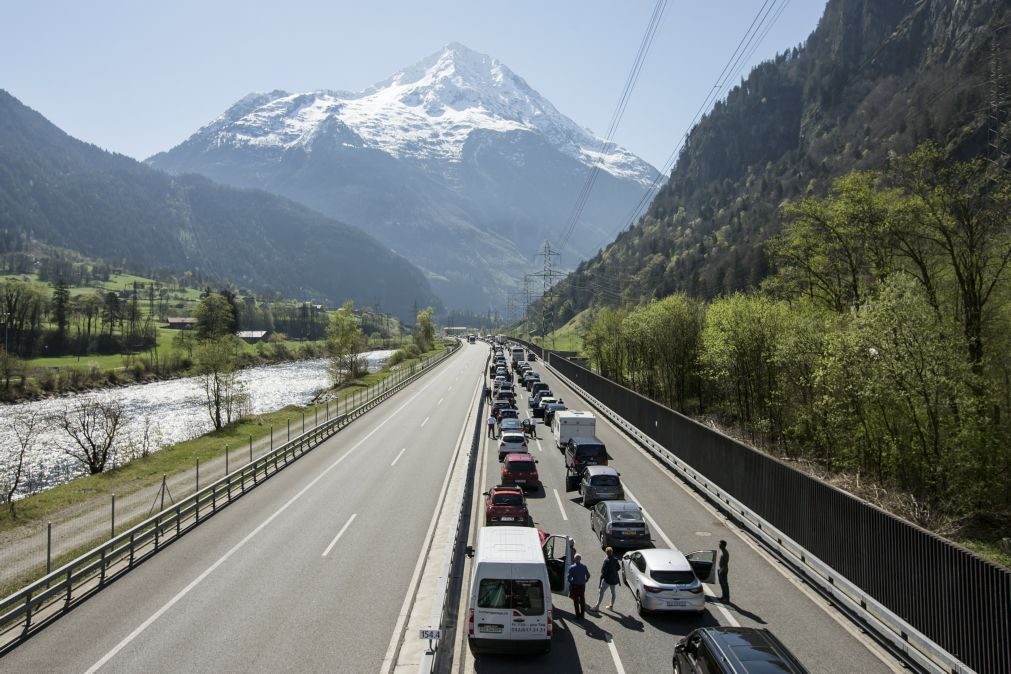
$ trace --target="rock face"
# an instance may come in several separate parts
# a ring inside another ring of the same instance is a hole
[[[533,257],[547,238],[557,246],[583,183],[593,165],[600,168],[591,198],[562,250],[562,265],[571,267],[610,240],[658,174],[655,169],[624,149],[604,142],[573,122],[496,59],[454,44],[362,92],[317,91],[308,93],[275,92],[248,95],[180,145],[147,160],[151,165],[175,173],[195,172],[232,185],[265,189],[291,198],[364,229],[422,268],[448,305],[479,310],[503,303],[503,289],[517,286],[538,261]]]
[[[336,305],[347,299],[371,306],[378,304],[385,310],[413,322],[418,307],[441,306],[421,271],[361,230],[342,223],[285,198],[261,191],[219,185],[197,175],[174,177],[122,155],[112,154],[73,138],[0,89],[0,252],[17,250],[22,239],[34,239],[136,269],[197,273],[208,282],[233,282],[256,293],[269,292]]]

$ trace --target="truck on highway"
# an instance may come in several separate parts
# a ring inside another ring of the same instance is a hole
[[[592,413],[585,411],[565,410],[555,412],[551,422],[551,430],[557,449],[562,450],[570,438],[595,438],[595,417]]]
[[[525,360],[525,352],[523,348],[514,346],[511,350],[512,363],[514,367],[521,361]]]

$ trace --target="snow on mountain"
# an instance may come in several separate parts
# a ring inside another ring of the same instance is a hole
[[[381,150],[399,159],[409,158],[425,163],[460,162],[465,144],[474,130],[502,132],[527,130],[538,134],[559,151],[590,167],[599,162],[602,171],[649,186],[657,170],[626,150],[610,142],[605,148],[602,140],[573,122],[498,60],[455,43],[360,93],[321,90],[307,93],[274,92],[248,95],[199,132],[213,146],[289,149],[299,146],[310,152],[314,139],[336,127],[349,131],[341,141],[347,145]]]

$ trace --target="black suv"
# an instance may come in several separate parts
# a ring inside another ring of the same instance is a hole
[[[564,448],[565,462],[566,468],[576,472],[581,472],[586,466],[593,465],[607,466],[609,457],[604,444],[597,438],[570,438]]]
[[[797,674],[807,674],[807,670],[769,630],[743,627],[709,627],[695,630],[679,641],[675,647],[673,658],[673,673],[678,674],[710,673],[715,674],[746,674],[750,672]]]

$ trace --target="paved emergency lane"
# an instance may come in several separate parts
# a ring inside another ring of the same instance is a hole
[[[379,671],[390,648],[399,608],[403,604],[470,405],[478,392],[487,350],[464,345],[462,351],[260,486],[0,660],[4,671],[150,671]]]
[[[684,552],[715,548],[720,539],[727,539],[731,553],[730,581],[732,604],[726,606],[710,600],[702,617],[659,614],[636,615],[634,598],[626,586],[619,586],[615,610],[588,615],[584,621],[575,621],[570,599],[555,594],[556,625],[564,626],[565,632],[556,631],[555,647],[562,651],[543,659],[524,659],[523,666],[534,671],[667,671],[676,641],[697,627],[717,624],[768,627],[814,672],[883,672],[903,670],[900,663],[885,653],[842,616],[735,527],[688,490],[597,413],[597,435],[606,444],[628,493],[645,508],[656,547],[676,546]],[[564,457],[555,447],[549,428],[538,424],[539,442],[530,443],[546,491],[527,499],[538,527],[554,533],[571,534],[593,576],[587,589],[588,605],[595,603],[600,567],[604,556],[589,524],[589,513],[576,492],[565,494]],[[512,658],[483,656],[475,660],[467,652],[458,671],[505,672],[514,664]],[[560,394],[570,409],[593,410],[539,362],[533,365],[556,395]],[[499,466],[493,455],[482,473],[487,484],[498,484]],[[518,407],[524,414],[528,409],[526,392],[519,386]],[[719,594],[719,586],[708,586],[708,594]],[[610,602],[608,592],[601,607]]]

